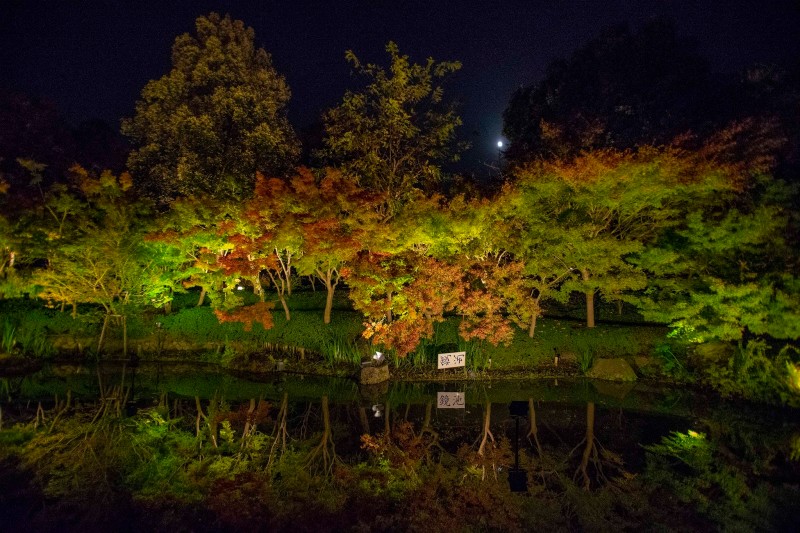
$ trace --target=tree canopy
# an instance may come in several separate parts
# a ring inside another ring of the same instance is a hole
[[[684,41],[680,40],[671,24],[663,20],[655,20],[636,33],[624,25],[607,31],[578,50],[569,59],[555,61],[549,66],[546,78],[539,83],[521,88],[515,92],[504,114],[504,134],[510,142],[506,156],[513,162],[524,162],[539,157],[576,155],[580,150],[596,148],[626,149],[641,144],[663,144],[687,130],[708,129],[703,123],[716,108],[710,74],[704,60]]]
[[[437,62],[430,58],[423,64],[413,63],[407,55],[402,55],[396,43],[390,42],[385,46],[391,60],[388,68],[374,64],[363,64],[352,50],[346,53],[346,58],[357,72],[369,81],[361,91],[347,91],[341,104],[327,112],[324,117],[325,133],[323,157],[365,188],[385,194],[389,213],[405,200],[414,188],[425,188],[439,181],[442,176],[442,164],[457,159],[461,148],[455,143],[457,127],[462,124],[453,104],[446,102],[441,81],[462,66],[456,61]]]
[[[273,67],[270,56],[264,49],[256,47],[254,32],[240,21],[212,13],[206,17],[199,17],[196,22],[196,35],[183,34],[176,39],[172,51],[172,70],[160,79],[151,81],[144,87],[133,118],[123,120],[122,129],[135,146],[128,159],[128,165],[140,189],[163,203],[179,195],[208,194],[222,198],[240,198],[252,193],[256,170],[271,175],[282,175],[292,168],[299,153],[299,147],[293,130],[286,117],[286,107],[290,98],[289,86]]]

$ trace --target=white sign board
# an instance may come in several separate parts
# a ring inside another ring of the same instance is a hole
[[[438,369],[449,368],[464,367],[466,359],[466,352],[454,352],[450,353],[442,353],[438,354]]]
[[[448,408],[465,409],[465,394],[462,392],[437,392],[437,408],[441,409],[444,408]]]

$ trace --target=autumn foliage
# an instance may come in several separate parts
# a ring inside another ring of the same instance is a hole
[[[228,311],[217,309],[214,312],[217,318],[221,323],[228,322],[234,322],[243,323],[245,331],[250,331],[254,323],[260,323],[264,329],[271,329],[274,324],[272,314],[272,310],[275,305],[271,302],[260,302]]]

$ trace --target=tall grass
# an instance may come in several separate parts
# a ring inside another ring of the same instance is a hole
[[[587,348],[580,349],[577,354],[577,361],[580,369],[582,373],[586,374],[592,367],[594,363],[595,359],[595,355],[594,351],[590,348],[586,347]]]
[[[7,319],[3,326],[2,338],[0,338],[0,347],[3,351],[10,354],[13,350],[16,345],[16,329]]]
[[[470,370],[477,372],[481,372],[491,367],[491,357],[485,349],[485,341],[465,340],[459,337],[458,346],[458,351],[466,352],[466,367]]]
[[[332,368],[337,365],[360,366],[362,353],[358,345],[355,341],[344,338],[340,336],[325,339],[322,343],[320,352],[326,363]]]

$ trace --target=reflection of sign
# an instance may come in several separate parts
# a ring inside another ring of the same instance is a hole
[[[461,409],[465,408],[465,395],[461,392],[437,392],[437,408],[454,408]]]
[[[452,353],[444,353],[438,354],[438,369],[448,368],[465,367],[466,352],[454,352]]]

